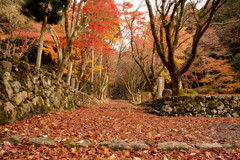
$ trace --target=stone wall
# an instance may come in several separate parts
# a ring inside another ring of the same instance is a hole
[[[199,116],[206,117],[239,117],[240,115],[240,96],[238,95],[231,95],[227,96],[192,96],[172,97],[168,97],[162,98],[152,102],[153,103],[151,103],[147,105],[153,109],[149,112],[153,112],[161,116],[177,116],[175,117],[182,116],[192,116],[201,117]]]
[[[0,125],[12,122],[12,121],[19,120],[29,117],[36,114],[45,113],[49,111],[54,111],[71,109],[79,107],[82,104],[99,104],[102,102],[94,98],[81,92],[74,93],[68,85],[63,81],[57,81],[55,78],[55,74],[42,70],[41,69],[38,75],[35,67],[25,62],[16,60],[10,62],[4,59],[0,58]]]

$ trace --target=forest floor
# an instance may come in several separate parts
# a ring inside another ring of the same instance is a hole
[[[131,105],[125,101],[116,100],[107,105],[85,105],[77,109],[69,111],[51,112],[45,115],[37,115],[27,120],[19,121],[9,125],[0,126],[0,137],[9,137],[13,135],[20,135],[23,139],[22,143],[11,144],[0,140],[0,159],[53,159],[57,160],[64,159],[78,159],[82,160],[91,159],[129,159],[140,160],[159,159],[159,160],[182,159],[240,159],[240,150],[239,146],[240,140],[240,118],[216,118],[194,117],[161,117],[145,113],[144,107]],[[128,142],[143,142],[151,148],[148,150],[134,150],[128,149],[115,151],[103,146],[99,146],[100,142],[113,139]],[[170,142],[183,142],[194,148],[167,151],[157,148],[157,143]],[[50,146],[35,146],[26,143],[28,139],[35,137],[51,137],[56,143]],[[211,149],[203,151],[195,147],[196,143],[221,144],[228,144],[234,147],[230,150],[220,149]],[[62,144],[70,139],[75,140],[83,139],[88,141],[92,144],[86,148],[65,148]]]

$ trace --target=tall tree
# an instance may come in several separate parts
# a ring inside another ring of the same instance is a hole
[[[39,41],[39,45],[37,53],[36,64],[37,69],[39,69],[41,64],[42,53],[44,40],[44,37],[47,26],[47,24],[56,24],[62,19],[62,15],[61,11],[64,10],[65,10],[68,1],[56,0],[25,0],[25,2],[22,6],[22,12],[27,16],[31,18],[34,17],[34,20],[37,22],[42,22],[42,24]]]
[[[170,74],[172,82],[173,95],[179,95],[180,88],[182,75],[189,69],[193,62],[197,54],[198,44],[202,36],[208,28],[216,11],[227,1],[225,0],[206,0],[202,5],[201,9],[197,10],[197,4],[198,6],[201,0],[191,1],[190,5],[192,9],[188,13],[185,7],[188,0],[155,0],[156,12],[155,15],[150,0],[145,0],[148,8],[151,26],[151,28],[155,43],[157,52]],[[175,52],[177,48],[183,44],[185,40],[180,38],[180,33],[181,29],[185,26],[187,18],[190,14],[194,17],[196,25],[192,24],[193,25],[189,27],[195,27],[194,34],[192,38],[192,43],[190,55],[186,58],[184,63],[180,67],[176,62]],[[160,21],[157,25],[156,20],[159,16]],[[166,43],[164,43],[164,38],[166,38]],[[156,29],[159,24],[160,28]]]
[[[81,16],[83,7],[85,4],[87,0],[81,0],[79,3],[77,0],[73,0],[71,3],[66,5],[66,9],[67,8],[64,12],[64,19],[65,35],[66,36],[62,38],[65,40],[64,45],[63,55],[63,59],[58,71],[56,74],[57,79],[60,80],[64,74],[65,71],[69,61],[69,59],[72,55],[73,45],[75,38],[76,40],[77,34],[77,33],[84,29],[84,27],[81,23],[83,20]],[[69,64],[72,65],[72,63]]]
[[[135,11],[131,11],[133,6],[134,5],[129,2],[124,2],[123,6],[123,10],[125,19],[127,26],[128,29],[130,33],[130,44],[131,50],[130,52],[135,62],[140,69],[145,79],[150,90],[151,90],[152,98],[155,99],[159,98],[158,95],[156,86],[160,76],[165,69],[165,68],[162,63],[159,62],[156,56],[156,48],[154,42],[153,36],[150,32],[150,25],[145,23],[145,15],[144,13],[139,11],[141,4],[139,6]]]

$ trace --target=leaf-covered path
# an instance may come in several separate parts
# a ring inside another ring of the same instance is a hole
[[[231,159],[240,159],[240,118],[228,118],[180,117],[161,117],[145,113],[142,106],[134,106],[123,101],[112,101],[107,105],[86,105],[76,110],[56,112],[51,112],[46,115],[37,115],[29,119],[0,127],[0,137],[9,137],[13,135],[18,135],[23,138],[23,142],[15,144],[8,143],[0,140],[0,159],[91,159],[133,159],[137,160],[144,159]],[[138,150],[136,151],[131,149],[115,151],[106,147],[98,145],[100,142],[113,139],[125,142],[142,142],[150,146],[150,150]],[[165,151],[161,149],[157,148],[157,144],[164,142],[171,142],[173,141],[184,142],[193,148],[169,151]],[[30,139],[34,137],[48,137],[54,140],[56,144],[49,146],[36,146],[25,143]],[[197,149],[194,145],[203,143],[218,144],[229,144],[233,148],[224,150],[211,149],[204,151]],[[64,142],[71,140],[74,142],[83,139],[88,141],[92,144],[86,148],[67,148],[63,146]]]

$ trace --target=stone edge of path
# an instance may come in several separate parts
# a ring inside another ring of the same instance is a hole
[[[228,144],[210,143],[197,143],[192,145],[192,146],[187,144],[184,142],[179,142],[173,141],[171,142],[167,142],[159,143],[156,145],[157,149],[164,150],[162,151],[182,150],[186,150],[196,148],[202,151],[207,151],[212,149],[234,151],[234,148],[240,148],[239,142],[234,142],[233,146]],[[144,143],[140,142],[132,142],[128,143],[120,140],[111,139],[113,140],[103,141],[99,143],[99,146],[104,146],[116,151],[119,150],[125,150],[129,149],[136,150],[149,150],[150,146]],[[48,146],[52,146],[56,144],[53,138],[47,137],[32,137],[34,138],[29,138],[27,142],[23,144],[29,144],[38,146],[43,145]],[[92,145],[88,140],[81,139],[75,142],[67,141],[63,142],[63,146],[69,149],[74,147],[79,148],[86,148]],[[9,137],[4,137],[0,139],[0,140],[4,142],[3,144],[6,145],[10,145],[19,143],[23,143],[22,139],[24,139],[20,136],[16,135],[13,135]]]

